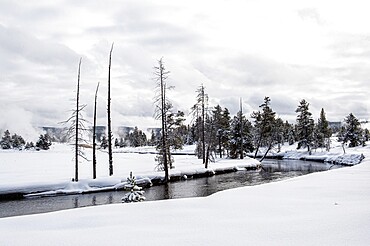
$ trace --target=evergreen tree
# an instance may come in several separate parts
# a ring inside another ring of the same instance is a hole
[[[1,148],[4,149],[11,149],[12,145],[11,136],[9,130],[7,130],[5,131],[0,143],[1,144]]]
[[[100,146],[102,149],[106,149],[108,147],[108,143],[107,139],[105,135],[103,135],[100,142],[101,142]]]
[[[230,122],[231,122],[231,118],[229,110],[226,108],[225,107],[222,113],[221,120],[220,125],[221,123],[221,132],[219,133],[221,138],[220,141],[221,141],[222,151],[223,152],[226,150],[228,156],[230,147],[229,143],[229,139],[231,127]]]
[[[139,127],[135,126],[134,130],[128,135],[129,143],[130,146],[135,147],[145,146],[147,143],[147,139],[145,133],[143,133],[143,131],[137,128]],[[118,142],[118,139],[117,140]]]
[[[348,141],[348,147],[354,147],[359,146],[362,142],[362,133],[361,124],[357,118],[351,113],[345,118],[345,123],[340,132],[338,136],[338,141],[342,142],[342,144],[344,152],[345,152],[344,146]]]
[[[273,136],[273,140],[277,145],[277,152],[280,152],[281,150],[281,146],[284,145],[285,139],[284,133],[285,131],[285,126],[284,121],[280,118],[276,118],[274,127]]]
[[[254,127],[255,131],[255,137],[254,141],[256,150],[255,151],[255,157],[256,159],[260,147],[267,147],[266,151],[262,160],[266,156],[273,146],[276,140],[277,129],[275,125],[276,124],[275,113],[270,106],[271,99],[268,97],[264,97],[264,103],[260,105],[261,111],[253,112],[251,116],[255,121]]]
[[[287,141],[289,145],[293,145],[295,141],[295,137],[294,128],[293,124],[290,124],[287,120],[284,124],[283,129],[284,127],[284,140],[286,143]]]
[[[25,144],[25,140],[20,136],[16,134],[13,134],[11,138],[12,149],[13,148],[21,149]]]
[[[327,121],[325,112],[323,108],[322,107],[320,114],[320,118],[319,116],[318,122],[315,129],[316,129],[315,134],[316,142],[315,140],[317,148],[321,148],[325,147],[329,152],[330,146],[330,138],[332,134],[332,132],[329,126],[329,122]]]
[[[130,191],[130,192],[125,194],[123,198],[122,197],[122,202],[127,203],[136,202],[140,202],[145,200],[144,193],[144,191],[141,191],[142,188],[138,186],[137,187],[135,175],[134,177],[132,174],[132,172],[130,172],[130,177],[127,178],[127,183],[125,187],[125,189],[131,190]]]
[[[174,168],[173,163],[174,163],[174,159],[171,154],[171,150],[182,149],[184,144],[184,140],[182,131],[184,126],[183,123],[185,120],[183,111],[177,111],[176,113],[172,112],[172,105],[168,105],[168,112],[166,117],[167,137],[166,154],[167,152],[167,160],[166,160],[168,164],[170,169]],[[157,170],[163,170],[164,166],[163,167],[164,162],[163,157],[163,151],[161,142],[157,145],[157,149],[160,154],[155,158],[158,163]]]
[[[39,137],[39,139],[36,143],[36,147],[43,150],[48,150],[49,148],[52,144],[50,138],[48,134],[44,134],[43,136],[42,133]]]
[[[370,135],[370,133],[368,129],[364,129],[364,139],[365,143],[367,141],[369,141]]]
[[[304,99],[302,100],[301,100],[296,111],[298,114],[296,121],[297,121],[297,131],[298,145],[298,149],[307,147],[310,154],[311,154],[311,147],[313,143],[314,121],[312,117],[312,113],[309,110],[309,103]]]
[[[229,149],[230,147],[229,157],[233,159],[240,158],[242,155],[240,146],[243,142],[243,151],[250,152],[254,150],[251,132],[252,126],[250,122],[246,119],[244,115],[242,117],[241,111],[239,111],[236,116],[232,119],[230,128],[229,141]]]
[[[27,142],[25,146],[25,149],[28,150],[33,149],[35,147],[33,142],[31,141],[32,142]]]
[[[123,138],[121,137],[119,141],[119,147],[121,148],[126,147],[126,145]]]
[[[230,114],[227,108],[223,109],[219,105],[215,106],[212,112],[212,115],[215,133],[216,133],[217,151],[221,159],[224,152],[229,150],[229,141],[230,127],[231,117],[230,119]]]
[[[119,146],[119,142],[118,138],[115,138],[115,145],[114,143],[115,148],[118,148]]]

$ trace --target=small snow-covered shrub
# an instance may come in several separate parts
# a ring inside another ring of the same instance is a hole
[[[144,193],[144,191],[141,191],[142,188],[136,185],[136,180],[135,176],[132,175],[132,172],[130,172],[130,177],[127,178],[127,184],[125,185],[125,189],[130,190],[130,192],[125,194],[121,199],[123,203],[140,202],[145,200]]]

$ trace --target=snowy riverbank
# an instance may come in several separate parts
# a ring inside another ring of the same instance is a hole
[[[24,196],[44,196],[98,192],[119,189],[123,188],[131,171],[137,177],[139,185],[146,186],[152,183],[160,183],[164,176],[164,172],[158,172],[154,170],[155,166],[154,155],[145,153],[154,152],[154,147],[115,149],[114,154],[114,176],[108,176],[107,153],[103,152],[98,152],[98,179],[91,179],[91,162],[87,162],[81,163],[79,167],[80,177],[80,182],[72,182],[70,177],[74,174],[74,164],[71,159],[72,153],[69,146],[62,144],[54,144],[49,151],[0,151],[1,166],[0,179],[0,199],[16,198],[20,198]],[[178,180],[184,178],[189,178],[207,176],[233,171],[249,169],[256,169],[260,163],[254,159],[246,158],[243,160],[234,160],[222,159],[218,160],[214,163],[210,163],[209,168],[205,169],[201,161],[194,156],[194,146],[186,146],[181,155],[174,156],[175,160],[175,168],[170,170],[170,176],[172,180]],[[91,149],[86,149],[87,154],[90,154]]]
[[[190,245],[368,245],[370,241],[370,174],[370,160],[366,158],[360,164],[352,167],[311,174],[283,181],[256,186],[245,187],[217,193],[209,197],[147,202],[136,204],[118,204],[84,208],[43,214],[0,219],[0,245],[28,245],[32,242],[38,245],[147,245],[161,245],[165,244]],[[367,157],[370,156],[370,146],[352,150],[361,152]]]

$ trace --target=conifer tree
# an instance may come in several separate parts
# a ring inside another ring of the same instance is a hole
[[[102,149],[106,149],[108,147],[108,143],[107,139],[105,135],[103,135],[100,141],[101,142],[100,146]]]
[[[354,147],[359,146],[362,142],[362,133],[361,124],[357,118],[351,113],[345,118],[345,123],[340,132],[338,138],[339,141],[342,142],[343,150],[345,152],[344,146],[348,141],[348,147]]]
[[[304,99],[300,101],[300,103],[297,109],[296,108],[296,113],[298,113],[297,120],[296,118],[297,124],[296,123],[297,128],[298,148],[298,149],[307,147],[309,153],[311,154],[311,147],[313,143],[314,121],[312,117],[312,113],[309,110],[309,103]]]
[[[122,196],[122,201],[123,203],[140,202],[145,200],[144,193],[145,192],[141,190],[142,188],[137,185],[135,176],[132,175],[132,172],[130,172],[130,177],[127,178],[127,183],[125,187],[126,190],[127,188],[130,192],[125,194],[123,198]]]
[[[1,140],[0,145],[1,143],[1,148],[4,149],[10,149],[12,147],[11,140],[11,135],[9,131],[10,130],[6,130],[5,132],[4,130],[4,134]]]
[[[254,120],[255,138],[255,158],[257,157],[260,147],[266,147],[266,149],[263,159],[272,148],[276,139],[277,129],[275,125],[276,124],[275,113],[270,106],[271,99],[265,96],[263,104],[260,105],[261,111],[253,112],[251,116]]]
[[[225,149],[228,149],[228,136],[230,132],[230,114],[227,108],[223,109],[219,106],[221,105],[217,105],[212,112],[213,122],[216,134],[217,140],[218,149],[217,151],[219,154],[220,158],[222,158],[222,155]]]
[[[221,118],[221,129],[222,131],[220,135],[221,135],[221,139],[222,151],[226,150],[227,151],[227,155],[229,155],[229,151],[230,147],[229,143],[230,133],[231,126],[230,125],[231,119],[229,110],[226,108],[224,108]]]
[[[254,150],[251,132],[252,126],[250,122],[246,119],[244,115],[243,116],[240,110],[235,117],[232,119],[230,128],[229,137],[229,147],[230,151],[229,154],[230,158],[234,159],[243,157],[241,151],[251,152]],[[243,145],[243,148],[240,148],[241,145]]]
[[[48,134],[42,134],[39,136],[39,140],[36,143],[36,147],[43,150],[48,150],[49,148],[52,144],[50,138]],[[79,156],[83,155],[79,152],[77,152],[78,156]],[[79,175],[75,176],[75,177],[79,177],[77,176]],[[75,180],[78,181],[78,180],[79,179]]]
[[[316,138],[316,143],[317,147],[321,148],[325,147],[328,152],[330,149],[330,138],[332,134],[331,130],[329,126],[329,122],[327,121],[325,112],[323,108],[322,107],[316,128],[317,129]]]

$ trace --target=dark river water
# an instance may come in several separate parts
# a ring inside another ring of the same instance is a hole
[[[147,201],[193,197],[201,197],[210,195],[216,192],[237,187],[257,185],[294,177],[314,172],[323,171],[336,168],[340,168],[340,166],[316,162],[289,160],[266,160],[262,163],[265,170],[257,171],[240,171],[232,173],[223,174],[210,177],[174,182],[167,185],[155,186],[145,189],[144,195]],[[116,203],[120,203],[122,198],[126,191],[113,191],[107,192],[63,196],[27,198],[20,200],[4,201],[0,201],[0,218],[5,217],[32,214],[48,212],[82,207],[99,205]]]

